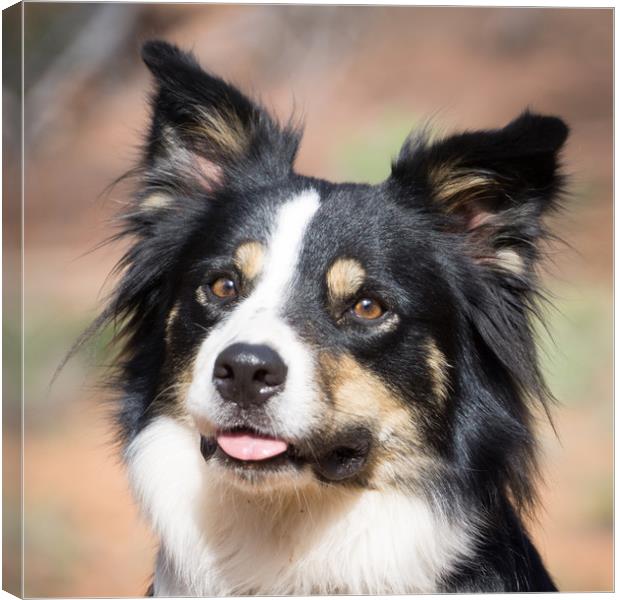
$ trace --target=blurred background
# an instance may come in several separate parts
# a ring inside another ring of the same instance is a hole
[[[555,231],[569,244],[553,246],[543,274],[556,308],[547,311],[550,334],[541,336],[544,368],[559,405],[553,410],[557,436],[541,417],[544,456],[541,510],[530,528],[558,586],[565,591],[612,590],[612,9],[553,9],[107,4],[25,3],[25,15],[25,439],[24,472],[25,595],[30,596],[104,596],[144,594],[152,570],[155,542],[137,511],[111,441],[110,400],[97,384],[105,358],[102,342],[73,358],[50,389],[51,376],[76,337],[94,316],[110,283],[103,284],[123,249],[113,245],[89,252],[114,231],[110,222],[127,192],[119,187],[102,195],[107,185],[133,165],[147,121],[146,99],[151,80],[139,60],[140,42],[157,35],[194,50],[204,65],[258,96],[284,120],[295,106],[305,114],[306,132],[297,165],[304,174],[340,180],[379,181],[388,174],[390,160],[411,128],[431,118],[440,131],[502,126],[526,107],[562,116],[573,130],[564,156],[571,190],[567,211],[556,219]],[[5,136],[17,136],[19,91],[5,87]],[[20,337],[18,319],[4,323],[4,341]],[[17,576],[18,561],[5,553],[5,576]],[[9,433],[4,450],[17,455],[20,438]],[[5,217],[19,225],[19,210],[5,210]],[[5,28],[5,36],[17,35],[18,25]],[[18,521],[5,534],[19,537]],[[18,365],[6,364],[4,373],[16,372]],[[18,504],[16,492],[7,499]],[[11,299],[19,306],[18,290]]]

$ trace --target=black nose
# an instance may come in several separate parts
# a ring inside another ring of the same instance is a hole
[[[275,351],[264,345],[254,345],[238,343],[230,346],[221,352],[215,362],[213,377],[214,383],[220,394],[224,399],[245,407],[262,404],[284,387],[287,371],[286,365]]]

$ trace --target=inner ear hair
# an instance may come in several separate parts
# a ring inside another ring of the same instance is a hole
[[[429,193],[434,203],[443,213],[460,218],[462,226],[465,230],[472,230],[484,225],[492,224],[504,211],[522,204],[527,204],[527,200],[522,198],[524,190],[519,190],[520,182],[508,174],[486,169],[462,166],[456,162],[444,163],[429,168],[427,183]]]
[[[464,202],[468,203],[483,200],[498,191],[498,185],[495,177],[491,172],[480,170],[470,170],[447,164],[442,164],[431,168],[428,176],[430,187],[436,201],[443,204],[449,212],[458,209],[459,205]]]
[[[196,112],[198,116],[194,133],[200,138],[225,156],[238,159],[246,152],[250,142],[250,129],[244,125],[239,115],[233,111],[220,107],[208,110],[197,106]]]
[[[526,201],[517,202],[510,195],[514,185],[511,179],[489,170],[469,169],[453,165],[443,164],[428,170],[428,179],[429,192],[433,203],[447,218],[446,226],[448,230],[467,235],[467,252],[476,263],[519,277],[526,274],[531,248],[526,249],[530,242],[526,233],[520,230],[524,224],[537,222],[539,216],[533,204]]]

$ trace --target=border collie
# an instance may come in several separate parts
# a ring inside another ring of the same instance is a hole
[[[293,167],[301,135],[296,123],[281,124],[236,88],[201,68],[193,55],[160,40],[145,43],[141,56],[155,79],[151,121],[141,163],[134,171],[137,193],[122,218],[121,236],[132,240],[120,264],[119,282],[95,326],[115,323],[119,348],[117,380],[123,398],[117,421],[132,488],[160,541],[151,593],[160,596],[390,594],[429,592],[547,591],[556,589],[523,524],[535,502],[536,446],[533,423],[537,410],[547,411],[550,397],[538,367],[532,322],[540,294],[536,274],[541,242],[548,235],[542,220],[556,207],[564,186],[558,156],[569,131],[561,119],[525,112],[501,129],[467,132],[437,140],[419,134],[406,140],[385,181],[377,185],[330,182],[297,174]]]

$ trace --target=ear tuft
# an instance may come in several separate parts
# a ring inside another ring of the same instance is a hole
[[[142,60],[156,78],[160,79],[167,79],[179,68],[188,68],[199,69],[199,65],[192,53],[180,50],[177,46],[161,40],[151,40],[144,43],[142,47],[141,54]]]
[[[515,145],[519,145],[524,153],[554,153],[559,151],[567,139],[569,132],[569,128],[561,119],[551,116],[543,116],[534,114],[526,110],[522,115],[507,125],[504,129],[507,139],[512,138]]]

